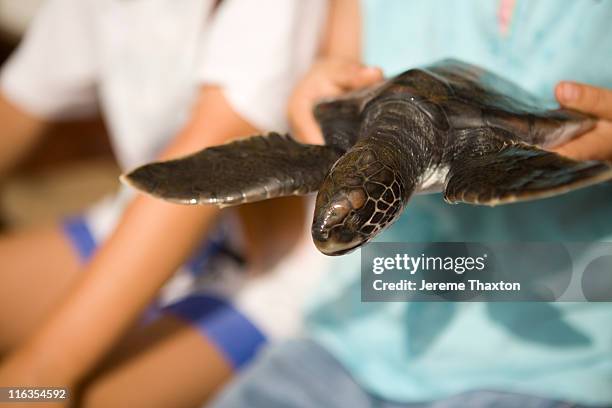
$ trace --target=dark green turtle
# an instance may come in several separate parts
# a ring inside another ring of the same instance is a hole
[[[454,60],[446,60],[425,68],[409,70],[384,82],[379,86],[318,104],[314,111],[325,138],[325,146],[301,144],[289,137],[276,134],[257,136],[210,148],[180,159],[148,164],[136,169],[122,179],[129,184],[156,197],[179,203],[227,206],[290,195],[307,194],[318,190],[312,235],[318,249],[328,255],[343,254],[367,242],[396,220],[414,193],[443,191],[446,202],[494,205],[552,196],[612,178],[612,167],[604,162],[571,160],[542,149],[556,146],[592,128],[596,122],[588,116],[564,109],[548,110],[517,86],[483,69]]]

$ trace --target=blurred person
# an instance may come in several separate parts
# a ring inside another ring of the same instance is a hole
[[[81,214],[54,224],[13,232],[0,238],[0,386],[62,386],[77,391],[84,406],[194,406],[209,397],[221,383],[243,366],[267,339],[289,333],[299,325],[298,301],[317,274],[286,266],[274,276],[247,276],[246,270],[267,268],[273,259],[290,250],[302,226],[301,201],[285,200],[243,207],[239,212],[219,214],[217,208],[179,206],[142,196],[133,197],[126,189]],[[237,138],[285,127],[286,102],[294,81],[307,69],[315,53],[326,10],[324,1],[275,0],[257,1],[242,0],[130,1],[108,0],[50,0],[44,4],[20,46],[4,68],[0,80],[0,171],[6,171],[24,156],[51,122],[101,114],[107,122],[118,163],[125,171],[152,159],[174,157]],[[160,288],[174,274],[159,296]],[[358,85],[368,85],[366,77]]]
[[[340,407],[527,407],[612,406],[612,307],[610,303],[482,302],[361,302],[359,251],[335,260],[311,310],[305,338],[270,347],[212,404],[215,408],[308,406]],[[304,139],[321,143],[321,137],[310,111],[318,98],[337,94],[339,76],[357,62],[379,67],[389,76],[448,57],[479,65],[512,80],[554,105],[556,97],[561,104],[598,117],[595,129],[558,149],[562,153],[579,159],[612,159],[612,54],[608,51],[612,38],[612,4],[606,2],[474,0],[460,2],[384,0],[332,0],[327,40],[319,59],[296,88],[290,102],[291,120]],[[413,242],[612,241],[612,186],[608,183],[549,199],[492,208],[445,204],[438,195],[413,197],[404,214],[378,241]]]

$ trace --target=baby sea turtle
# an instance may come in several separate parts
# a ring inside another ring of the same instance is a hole
[[[302,144],[289,137],[273,133],[266,136],[256,136],[209,148],[183,158],[144,165],[123,177],[124,182],[154,196],[177,203],[227,206],[290,195],[300,195],[318,191],[312,231],[314,242],[320,251],[329,255],[343,254],[367,242],[396,220],[414,193],[443,191],[446,202],[494,205],[552,196],[612,178],[612,166],[603,162],[571,160],[542,149],[554,147],[592,128],[595,122],[593,118],[566,109],[549,110],[519,87],[481,68],[454,60],[445,60],[427,67],[409,70],[372,88],[318,104],[314,112],[325,138],[325,146]]]

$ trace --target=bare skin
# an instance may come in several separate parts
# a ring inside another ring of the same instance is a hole
[[[364,66],[361,62],[361,45],[359,39],[361,38],[360,15],[358,3],[352,0],[335,0],[330,3],[330,9],[325,34],[318,58],[309,71],[294,89],[288,105],[289,118],[295,135],[300,139],[313,144],[322,144],[323,140],[319,127],[312,114],[313,107],[320,99],[336,97],[346,92],[373,85],[383,79],[382,71],[378,68]]]
[[[9,233],[0,237],[0,257],[3,266],[1,275],[0,296],[0,356],[4,354],[44,319],[49,309],[54,305],[58,298],[67,292],[78,273],[79,263],[72,249],[57,225],[46,225],[37,228]],[[41,137],[50,124],[22,110],[0,95],[0,116],[3,124],[0,137],[0,177],[8,172],[40,141]],[[15,315],[15,309],[21,313],[18,319]],[[31,253],[36,247],[36,254]]]
[[[163,284],[192,251],[218,212],[215,207],[194,207],[176,206],[140,195],[129,207],[116,231],[84,269],[79,267],[76,256],[57,225],[4,238],[0,242],[0,258],[12,266],[2,276],[1,290],[11,291],[11,296],[0,296],[0,331],[9,334],[0,346],[10,351],[0,366],[0,385],[49,385],[68,386],[75,390],[87,379],[80,395],[85,406],[139,406],[169,406],[159,403],[173,399],[173,406],[191,406],[206,399],[224,381],[231,376],[232,369],[215,347],[193,328],[168,316],[149,326],[129,330]],[[202,91],[191,120],[166,151],[162,158],[174,157],[257,131],[233,111],[218,88],[206,87]],[[279,210],[277,202],[270,205],[244,209],[246,235],[255,237],[262,229],[257,217]],[[288,234],[287,230],[298,231],[302,221],[298,216],[296,226],[273,224],[265,231],[268,236],[281,231],[288,246],[300,233]],[[261,240],[250,246],[249,254],[269,254],[273,252],[271,240]],[[291,214],[300,213],[294,202],[279,203],[292,207]],[[145,351],[133,352],[145,340],[149,342]],[[105,358],[112,349],[113,361]],[[178,375],[168,375],[168,370],[174,370]],[[32,248],[37,248],[36,256],[31,255]],[[42,283],[33,290],[33,283]]]
[[[0,291],[0,355],[4,355],[41,324],[60,298],[66,295],[79,275],[80,265],[75,253],[65,236],[57,225],[53,224],[20,231],[16,231],[0,238],[0,257],[2,264]],[[32,252],[36,247],[36,257]]]
[[[40,139],[49,123],[25,112],[10,102],[4,97],[0,95],[0,118],[3,118],[0,139],[0,177],[2,176],[24,157],[35,145]]]
[[[213,395],[232,375],[232,371],[225,360],[208,340],[183,322],[171,317],[165,317],[126,336],[100,367],[93,372],[82,387],[78,405],[91,408],[122,407],[194,407],[200,405],[208,395]]]
[[[590,132],[572,141],[557,149],[558,153],[580,160],[591,159],[612,161],[612,90],[568,81],[558,83],[555,92],[557,99],[562,106],[593,115],[599,119],[595,128]]]

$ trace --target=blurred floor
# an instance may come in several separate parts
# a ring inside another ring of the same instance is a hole
[[[80,122],[54,125],[44,136],[40,144],[30,153],[25,161],[0,182],[0,216],[5,227],[21,227],[52,220],[79,212],[103,196],[116,190],[119,185],[118,178],[119,170],[113,158],[106,131],[100,119]]]
[[[81,211],[104,195],[114,191],[118,184],[119,171],[113,161],[103,158],[96,158],[85,161],[77,161],[57,166],[57,168],[34,173],[18,173],[4,181],[0,193],[0,209],[6,228],[25,227],[75,214]]]

